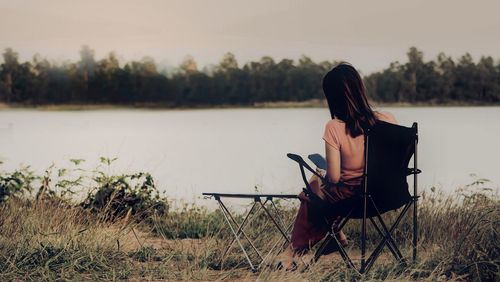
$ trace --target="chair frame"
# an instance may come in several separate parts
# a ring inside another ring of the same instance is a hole
[[[236,241],[242,251],[251,269],[255,272],[262,267],[272,252],[284,238],[284,243],[290,243],[290,232],[293,222],[285,226],[278,209],[274,203],[274,199],[298,199],[298,195],[292,194],[243,194],[221,193],[201,193],[207,197],[213,198],[217,201],[224,218],[232,233],[233,239],[226,248],[222,255],[221,268],[226,254]],[[392,236],[393,232],[411,207],[413,208],[412,262],[417,261],[417,248],[418,222],[417,218],[418,206],[418,174],[422,172],[418,168],[418,125],[415,121],[412,126],[416,132],[414,143],[413,162],[413,168],[408,168],[407,176],[413,175],[413,194],[408,202],[401,207],[401,211],[396,219],[390,227],[385,224],[375,203],[368,190],[368,181],[369,133],[364,135],[364,142],[365,146],[364,153],[365,162],[363,175],[359,178],[363,178],[362,209],[363,214],[361,228],[361,261],[359,269],[355,264],[335,235],[336,230],[341,230],[350,219],[350,215],[354,211],[354,207],[329,231],[321,243],[312,260],[317,261],[323,254],[327,247],[333,240],[338,247],[339,252],[346,264],[360,274],[365,274],[370,270],[381,253],[386,246],[399,263],[407,265],[405,260]],[[271,249],[264,255],[260,253],[244,230],[245,226],[255,218],[257,213],[262,210],[269,217],[281,236],[273,245]],[[237,222],[223,201],[223,198],[253,199],[253,204],[241,223]],[[305,186],[304,192],[317,200],[322,200],[313,193],[305,173],[306,169],[321,179],[324,183],[328,183],[327,179],[318,173],[299,156],[294,154],[287,154],[287,156],[298,163]],[[367,221],[368,219],[382,239],[367,259],[366,237]],[[248,251],[254,250],[260,260],[255,263],[251,260]],[[372,217],[367,217],[367,209],[370,204],[376,211],[376,215]],[[241,239],[245,239],[249,242],[250,250],[246,251]],[[269,203],[271,208],[265,206]],[[274,210],[275,216],[270,212]],[[328,196],[328,191],[323,190]]]
[[[368,150],[370,140],[369,133],[364,135],[365,148],[364,153],[365,162],[363,176],[362,174],[363,182],[362,204],[363,214],[361,228],[361,262],[359,268],[355,265],[345,249],[336,237],[335,234],[337,230],[341,230],[351,218],[349,217],[355,208],[354,206],[342,220],[328,232],[314,255],[314,260],[317,261],[323,254],[327,246],[334,240],[341,256],[347,265],[349,267],[361,274],[367,273],[371,268],[386,245],[397,261],[403,265],[407,264],[392,236],[393,232],[409,209],[413,206],[413,225],[412,248],[412,260],[414,263],[417,259],[417,244],[418,226],[417,213],[418,209],[417,205],[418,199],[418,174],[422,172],[418,168],[418,125],[415,121],[412,126],[416,132],[414,143],[413,162],[413,168],[408,169],[407,176],[413,175],[413,193],[409,202],[402,206],[402,210],[390,228],[385,224],[375,203],[368,190],[368,160],[369,154]],[[327,179],[319,174],[314,170],[299,156],[292,154],[287,154],[291,159],[298,162],[301,172],[302,177],[306,185],[305,192],[315,196],[307,180],[304,168],[308,170],[321,179],[324,183],[328,183]],[[371,222],[377,233],[381,235],[382,239],[367,259],[366,240],[367,219]],[[367,217],[367,209],[370,204],[376,211],[375,220],[371,217]],[[322,191],[328,194],[327,190]]]

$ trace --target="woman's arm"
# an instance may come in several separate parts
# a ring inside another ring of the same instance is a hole
[[[326,142],[325,143],[325,147],[327,166],[327,174],[326,176],[329,181],[330,182],[334,183],[338,183],[340,180],[340,150],[336,149],[331,145]]]

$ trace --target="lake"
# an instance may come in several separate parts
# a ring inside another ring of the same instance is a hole
[[[68,160],[72,158],[82,158],[86,160],[84,167],[91,168],[97,165],[101,156],[118,158],[111,169],[116,173],[143,171],[149,172],[155,177],[158,187],[170,197],[190,202],[197,201],[202,191],[237,192],[252,192],[256,189],[262,192],[298,193],[303,185],[297,165],[286,157],[286,153],[293,152],[304,155],[325,150],[322,138],[324,126],[329,118],[328,110],[317,108],[288,109],[219,109],[197,110],[114,110],[74,111],[0,110],[0,158],[3,162],[3,170],[17,169],[20,164],[29,164],[40,173],[52,163],[64,167],[70,165]],[[435,186],[451,191],[472,181],[471,173],[492,180],[496,188],[500,182],[500,149],[500,107],[404,107],[381,109],[393,112],[400,124],[410,126],[414,120],[419,123],[419,165],[423,172],[419,178],[420,189],[426,189]]]

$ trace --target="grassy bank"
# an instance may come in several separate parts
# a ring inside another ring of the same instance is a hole
[[[173,210],[170,202],[157,194],[153,179],[148,174],[110,175],[104,173],[113,160],[103,159],[103,166],[89,173],[81,173],[75,159],[75,167],[62,170],[53,168],[38,177],[27,169],[0,173],[0,280],[116,280],[120,279],[141,280],[207,280],[228,279],[277,281],[275,280],[347,280],[353,279],[430,280],[486,280],[499,279],[500,255],[499,245],[500,203],[497,192],[488,190],[488,181],[478,180],[450,196],[430,191],[422,196],[419,209],[419,258],[417,263],[404,268],[395,264],[388,253],[384,253],[370,274],[361,277],[347,268],[337,254],[327,256],[306,268],[309,257],[302,259],[298,271],[288,272],[274,269],[276,259],[274,253],[269,261],[270,265],[255,273],[250,271],[236,245],[224,257],[222,250],[227,247],[231,237],[220,213],[189,205]],[[247,229],[250,237],[255,237],[258,249],[267,247],[280,237],[263,215],[257,215]],[[408,217],[401,225],[401,229],[395,233],[396,240],[401,241],[403,254],[409,258],[411,251],[409,243],[411,231]],[[360,252],[356,240],[360,231],[356,221],[344,228],[350,239],[352,253]],[[292,221],[297,206],[283,201],[278,207],[287,222]],[[81,202],[72,201],[72,191],[85,188],[88,196]],[[371,246],[376,243],[374,231],[370,229]],[[385,216],[389,221],[394,218],[395,213],[389,212]]]

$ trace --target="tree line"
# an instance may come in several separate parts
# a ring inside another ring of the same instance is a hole
[[[161,70],[152,58],[146,57],[139,61],[132,61],[121,65],[115,53],[111,52],[104,59],[96,60],[94,51],[86,45],[80,49],[80,60],[76,62],[54,63],[36,54],[31,61],[20,62],[17,53],[8,47],[3,53],[3,62],[0,66],[0,102],[11,104],[34,105],[57,104],[116,104],[129,105],[146,104],[173,107],[217,106],[222,105],[253,105],[257,103],[283,101],[304,101],[323,98],[321,83],[322,76],[338,62],[332,61],[324,61],[317,63],[304,55],[297,61],[286,59],[277,62],[271,57],[263,57],[258,61],[249,62],[240,67],[233,53],[226,53],[218,64],[199,69],[195,60],[188,56],[178,67],[171,71]],[[455,60],[441,52],[435,60],[424,61],[422,52],[412,46],[407,53],[408,60],[405,64],[393,61],[387,69],[364,76],[364,80],[370,99],[377,102],[401,103],[451,103],[455,102],[488,104],[500,102],[500,61],[495,62],[493,58],[484,56],[475,62],[469,53]]]

